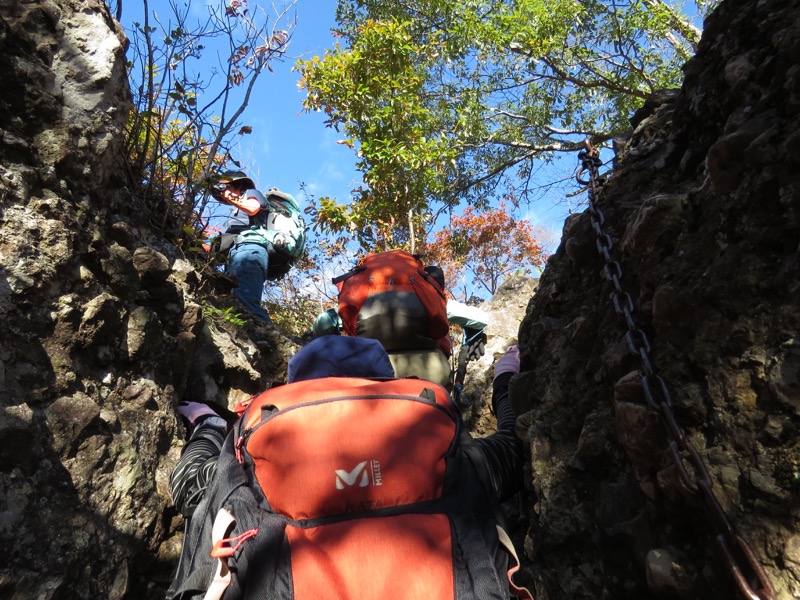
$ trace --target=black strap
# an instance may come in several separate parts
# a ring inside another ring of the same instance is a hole
[[[335,285],[362,271],[366,270],[366,267],[362,265],[363,266],[357,266],[342,275],[333,278],[331,282]]]

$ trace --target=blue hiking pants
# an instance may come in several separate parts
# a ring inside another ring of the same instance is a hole
[[[232,291],[239,300],[251,313],[267,322],[272,323],[271,318],[261,305],[261,301],[264,284],[266,280],[268,267],[268,251],[262,246],[252,243],[234,244],[229,253],[228,260],[229,264],[228,268],[230,273],[236,276],[239,285]]]

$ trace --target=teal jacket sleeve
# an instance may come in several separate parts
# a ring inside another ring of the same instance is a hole
[[[480,308],[467,305],[448,298],[447,305],[447,316],[450,323],[466,328],[480,330],[485,328],[489,322],[489,315]]]

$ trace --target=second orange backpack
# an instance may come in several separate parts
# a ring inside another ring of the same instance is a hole
[[[411,350],[436,346],[439,340],[448,336],[449,332],[445,292],[439,283],[425,271],[424,266],[419,257],[403,250],[394,250],[368,255],[351,271],[333,280],[339,291],[339,311],[344,334],[378,338],[388,350]]]

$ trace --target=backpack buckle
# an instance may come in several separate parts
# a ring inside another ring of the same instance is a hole
[[[258,533],[258,529],[251,529],[235,537],[222,539],[216,542],[211,550],[210,555],[213,558],[228,558],[234,555],[243,542],[253,537]]]

